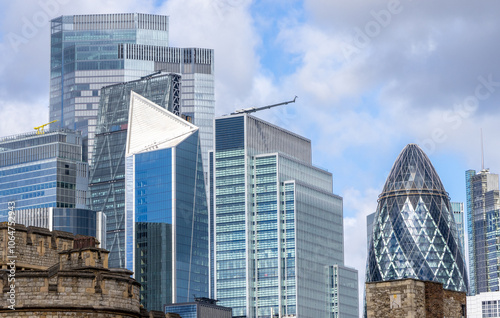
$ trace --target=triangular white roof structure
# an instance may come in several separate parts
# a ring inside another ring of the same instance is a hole
[[[129,114],[129,121],[127,135],[126,156],[148,151],[153,150],[169,148],[175,146],[198,130],[198,127],[177,116],[135,92],[131,91]]]

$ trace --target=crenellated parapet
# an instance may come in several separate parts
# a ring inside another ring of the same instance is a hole
[[[4,222],[0,224],[0,269],[7,269],[9,261],[15,256],[16,262],[16,268],[19,270],[44,270],[55,264],[59,258],[59,252],[73,248],[74,241],[75,237],[72,233],[60,231],[51,231],[47,229],[38,227],[25,227],[24,225],[18,224],[10,228],[7,223]],[[16,238],[12,244],[12,234]]]
[[[94,238],[75,236],[67,232],[51,231],[45,229],[20,225],[10,228],[5,223],[0,225],[0,308],[0,317],[113,317],[130,318],[149,317],[152,313],[141,309],[139,300],[140,284],[131,277],[132,272],[125,269],[108,269],[108,251],[97,247],[98,243]],[[15,244],[9,244],[13,237]]]

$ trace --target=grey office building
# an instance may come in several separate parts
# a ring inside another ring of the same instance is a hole
[[[337,285],[338,291],[332,289],[339,276],[329,271],[329,266],[344,265],[342,197],[333,194],[332,173],[312,166],[312,153],[310,140],[247,114],[239,114],[217,118],[215,122],[215,147],[210,164],[213,168],[209,180],[211,192],[209,225],[211,276],[215,281],[213,298],[218,299],[220,305],[232,308],[234,317],[283,317],[288,315],[300,317],[331,317],[339,311],[336,299],[346,299],[341,296],[343,284]],[[357,275],[341,275],[340,281],[349,281],[348,295],[357,294]],[[359,315],[357,304],[350,308],[352,317]],[[357,301],[349,297],[349,305]]]
[[[231,308],[216,305],[217,301],[212,299],[201,297],[197,297],[194,302],[185,303],[169,304],[165,306],[165,313],[174,313],[179,315],[183,318],[232,318],[232,312]]]

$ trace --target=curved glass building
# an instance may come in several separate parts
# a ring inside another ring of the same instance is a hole
[[[379,197],[377,210],[373,224],[372,238],[368,254],[367,275],[367,282],[385,281],[399,279],[412,278],[439,282],[443,284],[443,288],[458,291],[467,292],[468,286],[466,267],[460,245],[448,194],[445,190],[437,173],[425,153],[416,144],[410,144],[405,147],[396,160],[387,179],[383,190]]]

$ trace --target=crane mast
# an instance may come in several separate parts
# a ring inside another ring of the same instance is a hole
[[[261,107],[254,107],[243,109],[237,110],[234,112],[229,115],[232,115],[247,113],[251,113],[256,112],[262,110],[269,109],[278,106],[285,105],[291,103],[295,103],[297,96],[295,96],[293,100],[288,101],[280,103],[269,105]]]
[[[37,132],[36,134],[43,134],[45,133],[44,128],[46,126],[52,123],[54,123],[58,121],[59,120],[55,120],[50,122],[37,127],[35,127],[33,128],[38,131]]]

